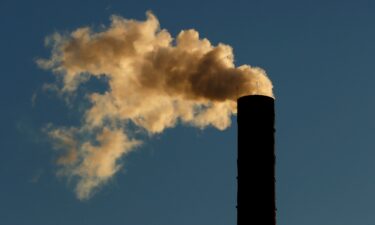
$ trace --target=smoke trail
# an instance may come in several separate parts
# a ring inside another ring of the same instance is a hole
[[[87,93],[91,106],[86,109],[81,127],[58,127],[48,126],[46,130],[55,143],[55,147],[65,151],[57,161],[60,166],[59,174],[76,180],[76,194],[79,199],[88,199],[95,190],[110,179],[121,167],[119,159],[141,144],[140,140],[135,140],[129,127],[129,123],[151,134],[159,133],[180,123],[201,128],[212,126],[220,130],[226,129],[231,123],[230,116],[236,113],[236,99],[240,96],[252,94],[272,96],[272,84],[262,69],[245,65],[238,67],[234,66],[232,47],[224,44],[212,45],[209,40],[200,38],[196,30],[182,30],[174,40],[166,30],[160,29],[159,20],[149,11],[145,21],[128,20],[118,16],[111,16],[111,26],[97,33],[88,27],[78,28],[67,36],[57,33],[47,38],[45,43],[52,48],[51,58],[47,59],[38,59],[37,64],[43,69],[52,70],[60,82],[58,92],[63,95],[70,95],[75,93],[81,84],[93,77],[105,77],[109,87],[104,93],[94,92]]]

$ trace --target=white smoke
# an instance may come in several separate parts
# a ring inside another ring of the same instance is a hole
[[[222,131],[230,126],[232,115],[236,113],[236,99],[241,96],[254,94],[272,96],[272,84],[262,69],[245,65],[235,68],[232,47],[224,44],[212,45],[209,40],[200,38],[196,30],[185,30],[180,32],[174,41],[166,29],[160,29],[159,20],[149,11],[145,21],[128,20],[118,16],[112,16],[110,27],[97,33],[88,27],[79,28],[68,35],[55,34],[47,38],[46,44],[52,47],[51,57],[47,59],[40,59],[36,62],[42,68],[53,71],[61,82],[58,92],[63,95],[70,95],[75,93],[81,84],[93,77],[105,77],[108,83],[108,88],[104,93],[94,92],[87,93],[91,106],[86,109],[81,127],[56,127],[50,126],[46,129],[49,135],[55,142],[55,147],[65,151],[57,161],[60,166],[59,174],[76,180],[76,194],[79,199],[88,199],[95,190],[110,179],[122,167],[118,160],[142,143],[134,139],[128,125],[130,123],[152,135],[173,127],[179,123],[201,128],[212,126]]]

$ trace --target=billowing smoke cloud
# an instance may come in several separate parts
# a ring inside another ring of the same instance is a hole
[[[55,147],[63,152],[56,162],[60,167],[58,174],[73,179],[76,183],[76,194],[79,199],[87,199],[103,184],[107,182],[121,167],[120,159],[142,143],[134,138],[134,128],[146,131],[150,135],[158,133],[179,123],[201,128],[212,126],[220,130],[226,129],[231,124],[231,115],[236,114],[236,99],[244,95],[255,94],[272,96],[272,84],[262,69],[245,65],[234,67],[232,47],[224,44],[212,45],[209,40],[200,38],[196,30],[182,30],[174,40],[166,30],[160,28],[158,19],[148,11],[146,21],[129,20],[118,16],[112,16],[110,27],[97,32],[87,27],[79,28],[67,35],[55,34],[47,38],[46,42],[52,49],[51,57],[47,59],[40,59],[36,62],[42,68],[53,71],[59,81],[55,87],[61,95],[71,96],[79,89],[80,85],[93,77],[102,78],[109,84],[105,93],[92,91],[85,93],[91,103],[83,115],[81,127],[55,127],[50,125],[45,129],[54,142]]]

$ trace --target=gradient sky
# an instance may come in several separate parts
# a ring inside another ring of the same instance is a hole
[[[234,117],[232,127],[222,132],[212,128],[201,130],[180,126],[148,139],[143,147],[124,159],[126,166],[115,178],[88,201],[78,201],[73,192],[73,186],[55,175],[56,169],[53,161],[57,155],[40,129],[47,123],[64,124],[77,122],[80,117],[53,94],[41,91],[42,84],[55,79],[50,72],[40,70],[35,63],[36,58],[50,56],[43,44],[44,37],[56,31],[65,32],[84,25],[109,25],[109,15],[117,14],[127,18],[144,20],[146,10],[152,10],[159,19],[162,27],[175,35],[182,29],[194,28],[215,44],[222,42],[234,47],[236,65],[248,64],[264,68],[272,79],[275,87],[277,118],[276,148],[277,152],[277,217],[279,225],[375,225],[374,203],[375,199],[375,154],[373,141],[375,136],[375,97],[373,93],[375,48],[375,3],[371,1],[290,1],[178,1],[54,1],[32,1],[0,0],[0,24],[1,30],[0,53],[1,66],[0,151],[0,225],[103,225],[236,225],[236,126]],[[37,96],[33,105],[32,95]]]

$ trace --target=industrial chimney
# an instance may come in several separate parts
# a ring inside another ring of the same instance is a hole
[[[276,225],[275,184],[275,171],[274,128],[274,99],[270,97],[258,95],[242,96],[238,100],[238,113],[237,117],[238,129],[238,158],[237,162],[238,172],[237,219],[237,225]]]

